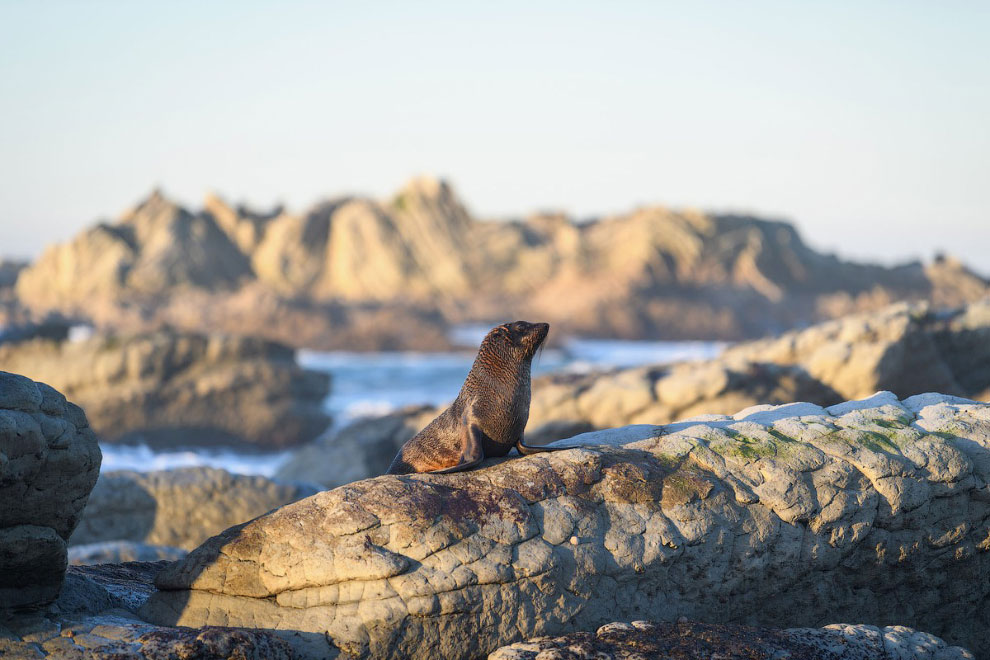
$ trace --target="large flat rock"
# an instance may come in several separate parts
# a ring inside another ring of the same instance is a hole
[[[536,456],[488,461],[483,469],[447,475],[383,476],[317,494],[216,536],[157,576],[160,591],[145,604],[144,615],[161,624],[258,626],[280,630],[302,649],[304,643],[323,644],[319,654],[341,649],[362,657],[469,658],[519,639],[591,629],[616,619],[674,620],[679,616],[710,622],[815,627],[846,619],[873,625],[905,625],[930,632],[980,654],[990,652],[990,560],[990,493],[990,405],[939,395],[921,395],[901,401],[887,392],[823,409],[811,404],[771,405],[664,427],[643,425],[576,436],[574,449]]]

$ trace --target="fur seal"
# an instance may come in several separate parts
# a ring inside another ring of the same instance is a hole
[[[522,438],[528,419],[531,397],[531,365],[533,357],[548,335],[549,324],[518,321],[494,327],[484,338],[472,367],[455,401],[425,428],[402,446],[386,474],[402,474],[428,472],[445,473],[466,470],[479,464],[484,458],[504,456],[514,447],[523,455],[555,449],[523,445]]]

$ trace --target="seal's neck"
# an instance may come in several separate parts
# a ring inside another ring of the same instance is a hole
[[[497,392],[501,394],[511,394],[517,390],[520,385],[525,386],[530,383],[532,358],[528,357],[521,360],[490,350],[483,346],[475,360],[462,391],[476,392],[481,391]]]

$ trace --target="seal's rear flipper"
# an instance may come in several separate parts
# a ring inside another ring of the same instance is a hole
[[[538,453],[547,452],[569,449],[573,447],[557,447],[535,446],[525,445],[520,439],[516,444],[516,449],[521,455],[525,456]]]

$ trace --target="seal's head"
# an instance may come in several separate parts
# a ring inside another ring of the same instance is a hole
[[[481,347],[482,352],[491,352],[517,362],[531,359],[547,337],[549,330],[549,323],[531,323],[523,321],[516,321],[498,326],[490,331],[483,341]]]

